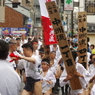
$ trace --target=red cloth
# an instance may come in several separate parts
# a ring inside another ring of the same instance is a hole
[[[38,0],[40,5],[41,14],[41,18],[43,30],[43,40],[45,45],[56,44],[57,42],[57,40],[54,33],[54,29],[53,29],[51,21],[49,16],[47,10],[45,3],[48,2],[53,1],[57,1],[55,0]]]
[[[15,59],[13,59],[9,62],[12,62],[21,58],[13,53],[12,53],[8,56],[13,57],[15,57]]]
[[[53,31],[54,31],[52,27],[49,26],[53,26],[51,24],[50,18],[49,18],[42,16],[42,21],[43,29],[44,41],[45,45],[56,44],[57,42],[56,36],[55,35]],[[52,42],[51,40],[52,37]]]

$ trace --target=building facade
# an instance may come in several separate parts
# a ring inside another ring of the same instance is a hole
[[[89,39],[90,37],[90,43],[95,45],[95,0],[80,0],[79,12],[80,11],[86,11],[87,13],[87,30],[88,34],[87,32]]]
[[[23,15],[16,11],[6,6],[5,9],[5,22],[4,23],[0,23],[0,27],[9,27],[18,28],[22,28],[24,26],[23,21]]]
[[[33,31],[33,35],[41,35],[42,32],[41,29],[42,31],[41,26],[41,17],[40,6],[38,0],[34,0],[34,8],[33,6],[34,10],[34,24]]]

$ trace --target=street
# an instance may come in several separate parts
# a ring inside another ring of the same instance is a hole
[[[19,93],[19,95],[21,95],[21,93],[25,85],[22,81],[21,83],[21,89]],[[61,88],[60,89],[59,94],[50,94],[53,95],[62,95]],[[69,94],[63,94],[66,95],[71,95]]]
[[[21,93],[25,85],[22,80],[21,85],[21,89],[19,93],[19,95],[21,95]],[[62,95],[61,88],[59,88],[60,90],[59,89],[59,94],[50,94],[53,95]],[[69,94],[63,94],[66,95],[71,95]]]
[[[21,93],[25,85],[22,81],[21,83],[21,89],[19,93],[19,95],[21,95]],[[50,94],[53,95],[62,95],[61,88],[59,88],[60,90],[59,89],[59,94]],[[82,95],[88,95],[87,92],[84,94]],[[65,95],[72,95],[70,94],[62,94]]]

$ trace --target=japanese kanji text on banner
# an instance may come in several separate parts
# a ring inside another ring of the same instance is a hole
[[[74,73],[76,70],[73,58],[71,54],[70,49],[68,45],[67,39],[65,35],[61,20],[60,21],[60,17],[58,11],[58,10],[54,1],[50,2],[47,2],[46,5],[49,15],[51,19],[52,24],[54,29],[54,31],[56,35],[57,40],[62,54],[62,57],[64,61],[66,69],[68,74],[70,74],[74,75]],[[77,76],[73,76],[73,77],[70,81],[71,86],[73,90],[80,89],[81,89],[81,86],[79,78]]]
[[[41,17],[43,29],[44,41],[45,45],[48,45],[57,43],[56,37],[55,37],[53,28],[48,14],[45,4],[47,2],[54,1],[56,0],[39,0],[40,7],[41,11]]]
[[[87,67],[87,17],[86,12],[79,12],[78,15],[78,54],[79,58],[78,62],[82,64],[86,69]]]

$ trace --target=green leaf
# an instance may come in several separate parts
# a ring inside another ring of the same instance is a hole
[[[66,3],[68,4],[72,3],[72,0],[67,0]]]

